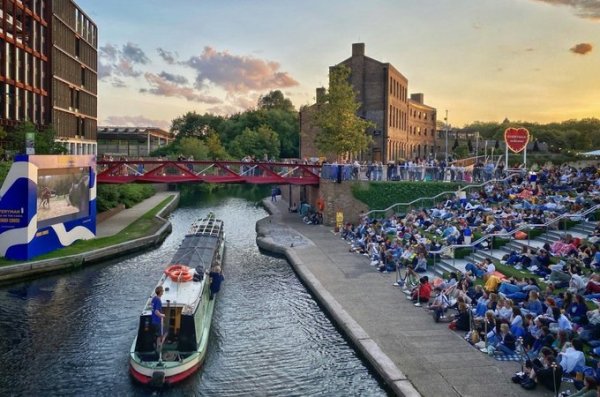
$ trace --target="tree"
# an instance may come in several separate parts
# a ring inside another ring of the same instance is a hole
[[[455,139],[454,143],[452,147],[452,150],[455,151],[459,146],[459,142],[457,137],[455,137]]]
[[[221,160],[228,159],[229,155],[221,143],[219,136],[215,131],[211,131],[205,140],[205,144],[208,150],[208,156],[213,159],[217,160]]]
[[[237,136],[231,144],[231,154],[237,158],[241,158],[248,155],[253,156],[258,160],[262,160],[266,156],[269,158],[278,158],[280,145],[279,139],[277,134],[267,126],[261,126],[256,130],[252,130],[248,128],[243,131],[241,135]]]
[[[1,125],[0,127],[0,142],[4,142],[5,141],[7,137],[7,133],[3,127]],[[7,148],[3,147],[0,147],[0,156],[4,156],[5,150]]]
[[[270,91],[267,95],[261,96],[258,101],[258,109],[269,110],[273,109],[277,109],[282,110],[288,112],[295,112],[295,109],[290,99],[284,97],[283,93],[279,89],[274,91]]]
[[[200,139],[192,137],[183,137],[180,142],[180,154],[184,155],[187,158],[192,155],[195,160],[202,160],[208,158],[209,151],[207,147]]]
[[[188,136],[194,136],[200,138],[206,137],[210,131],[218,131],[223,123],[224,119],[223,117],[206,113],[203,116],[195,112],[189,112],[184,115],[173,120],[172,123],[171,132],[176,133],[178,139]]]
[[[337,156],[347,153],[355,153],[367,149],[372,139],[366,133],[367,129],[375,127],[374,123],[361,118],[356,114],[360,106],[349,80],[350,69],[342,65],[331,68],[329,90],[324,96],[323,102],[317,105],[317,109],[315,113],[315,124],[319,129],[316,136],[315,143],[318,149],[323,153],[332,153]]]
[[[35,138],[35,148],[36,154],[68,154],[68,149],[64,145],[56,141],[56,136],[57,134],[52,125],[49,125],[41,130],[37,131]]]
[[[9,143],[10,149],[14,150],[17,153],[26,153],[26,134],[33,132],[35,135],[35,154],[64,154],[68,153],[67,147],[56,141],[56,132],[51,125],[49,125],[39,131],[31,121],[24,121],[17,125],[9,135]]]

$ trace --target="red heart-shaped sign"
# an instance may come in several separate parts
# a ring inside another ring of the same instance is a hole
[[[517,153],[523,151],[526,147],[529,141],[530,136],[528,130],[524,128],[507,128],[504,134],[505,142],[508,147],[512,152]]]

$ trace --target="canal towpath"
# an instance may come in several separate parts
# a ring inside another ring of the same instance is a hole
[[[0,267],[0,283],[8,283],[52,272],[61,271],[79,267],[86,264],[99,262],[138,251],[155,246],[161,243],[171,231],[171,223],[164,218],[177,207],[179,202],[179,192],[159,191],[154,195],[135,205],[118,213],[98,224],[96,232],[96,237],[107,237],[115,235],[140,218],[169,197],[173,198],[155,215],[162,220],[162,225],[155,233],[142,237],[112,245],[75,254],[50,259],[34,260]]]
[[[96,237],[98,238],[112,236],[118,233],[137,220],[158,205],[165,199],[170,196],[178,196],[178,192],[162,191],[157,191],[154,195],[131,207],[123,210],[100,223],[97,224],[96,231]]]
[[[320,303],[397,396],[496,396],[551,395],[540,388],[532,392],[527,392],[511,382],[512,375],[520,369],[520,363],[498,361],[482,353],[463,340],[463,335],[448,329],[448,323],[435,323],[423,307],[415,307],[398,288],[393,286],[394,274],[386,274],[373,270],[367,257],[350,252],[347,243],[328,226],[305,224],[297,213],[289,213],[284,199],[274,203],[265,198],[264,203],[271,215],[257,223],[257,244],[265,250],[284,255]]]

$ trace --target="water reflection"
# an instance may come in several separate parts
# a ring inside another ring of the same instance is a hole
[[[134,256],[64,274],[0,288],[0,390],[11,395],[164,395],[233,396],[242,395],[297,396],[320,395],[327,396],[386,395],[378,383],[326,317],[284,260],[261,255],[255,244],[255,222],[266,215],[252,200],[231,197],[210,201],[199,195],[183,200],[196,205],[178,209],[172,214],[173,232],[159,248]],[[192,221],[210,210],[225,221],[227,238],[224,272],[226,280],[217,303],[209,352],[203,370],[182,384],[157,393],[133,382],[128,375],[127,353],[135,335],[139,313],[162,271],[172,256]]]

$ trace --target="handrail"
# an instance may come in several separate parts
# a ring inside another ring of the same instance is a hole
[[[449,194],[453,194],[457,192],[454,190],[452,191],[445,191],[438,194],[436,196],[423,198],[423,197],[414,200],[408,203],[398,203],[394,204],[387,208],[382,210],[371,210],[361,215],[361,217],[367,216],[372,213],[382,212],[385,214],[390,210],[397,206],[410,206],[419,201],[426,200],[434,200],[444,195]],[[491,183],[503,182],[515,176],[520,176],[520,173],[512,173],[502,179],[494,179],[484,182],[480,184],[470,185],[459,187],[458,191],[484,186]]]
[[[531,228],[547,227],[561,220],[566,218],[581,217],[600,209],[600,203],[588,209],[574,214],[565,213],[542,224],[528,224],[522,225],[512,231],[504,233],[496,233],[483,236],[470,244],[456,244],[445,246],[444,250],[432,251],[427,252],[430,254],[439,254],[449,248],[464,248],[469,247],[473,248],[477,245],[491,238],[511,236],[520,231]]]

